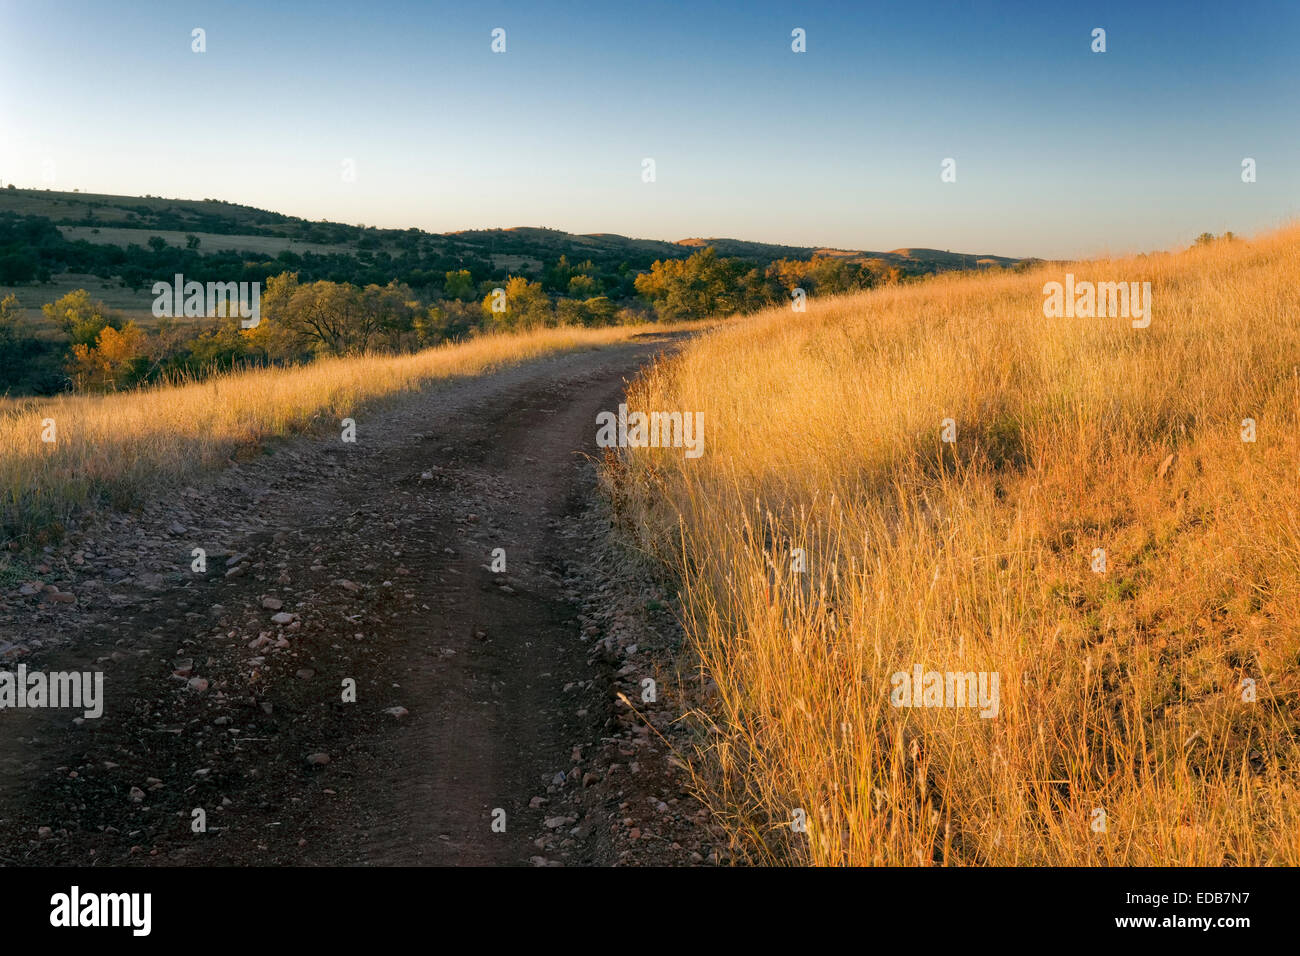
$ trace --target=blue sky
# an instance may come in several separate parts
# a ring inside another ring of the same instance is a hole
[[[1254,233],[1294,219],[1300,206],[1300,5],[1293,2],[1192,2],[620,3],[337,2],[109,3],[0,0],[0,180],[38,188],[53,162],[54,189],[231,200],[310,218],[439,231],[525,225],[666,239],[713,236],[852,248],[934,247],[968,252],[1059,257],[1175,247],[1204,231]],[[1107,53],[1090,52],[1092,28],[1107,29]],[[1242,158],[1257,160],[1258,182],[1241,183]],[[806,29],[807,53],[790,51],[794,27]],[[207,53],[190,51],[194,27],[206,30]],[[940,164],[956,159],[957,182],[940,182]],[[489,49],[495,27],[506,29],[506,53]],[[656,182],[641,182],[645,157],[656,160]],[[340,175],[345,158],[355,163],[354,182]]]

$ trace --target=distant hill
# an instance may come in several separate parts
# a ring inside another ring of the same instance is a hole
[[[785,246],[722,238],[691,238],[677,241],[679,245],[695,249],[713,246],[720,254],[744,258],[774,259],[779,258],[808,258],[814,255],[858,261],[875,260],[902,267],[911,274],[964,269],[987,268],[991,266],[1010,268],[1025,260],[1010,257],[956,253],[932,249],[899,249],[888,252]]]
[[[633,238],[611,233],[574,234],[538,226],[431,233],[418,229],[387,229],[323,221],[311,221],[253,207],[211,199],[194,200],[5,188],[0,190],[0,213],[45,217],[58,226],[67,239],[119,246],[144,245],[150,236],[159,236],[172,245],[184,245],[186,235],[198,236],[203,253],[227,249],[256,252],[271,256],[284,252],[350,253],[359,250],[386,251],[394,255],[417,248],[427,254],[459,255],[472,254],[504,267],[537,268],[562,254],[570,259],[625,260],[634,268],[646,268],[653,259],[683,258],[706,246],[714,246],[720,255],[765,262],[783,258],[807,258],[815,254],[859,260],[873,259],[900,266],[911,274],[996,265],[1010,267],[1022,260],[997,256],[954,253],[931,249],[900,249],[889,252],[827,249],[766,243],[727,238],[687,238],[675,242]]]

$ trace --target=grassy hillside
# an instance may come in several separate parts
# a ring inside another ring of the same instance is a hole
[[[629,451],[607,461],[605,476],[626,525],[680,576],[690,637],[712,695],[699,718],[701,785],[751,857],[827,864],[978,865],[1300,865],[1300,523],[1296,468],[1300,453],[1300,228],[1252,241],[1220,241],[1179,253],[1070,265],[1078,280],[1152,282],[1154,321],[1144,330],[1121,318],[1044,319],[1044,283],[1063,280],[1064,266],[982,276],[965,275],[810,302],[807,314],[769,310],[710,333],[636,384],[631,409],[703,411],[706,452],[696,460],[670,449]],[[993,718],[966,707],[900,707],[890,700],[896,672],[929,671],[998,674],[1001,704]],[[941,441],[942,420],[954,420],[956,442]],[[1256,441],[1242,441],[1246,418],[1256,421]],[[802,811],[808,832],[791,828]]]

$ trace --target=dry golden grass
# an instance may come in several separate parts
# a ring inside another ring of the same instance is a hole
[[[1062,280],[1065,268],[953,277],[810,303],[806,315],[775,309],[709,333],[641,379],[628,399],[630,409],[703,411],[705,455],[688,461],[678,449],[632,450],[607,463],[604,475],[627,526],[679,575],[690,640],[716,692],[700,721],[698,766],[708,799],[752,860],[823,864],[1080,865],[1300,864],[1300,500],[1300,228],[1256,240],[1069,267],[1080,280],[1152,282],[1154,322],[1135,330],[1126,319],[1043,319],[1043,283]],[[891,673],[924,669],[1000,674],[1000,714],[987,720],[967,708],[897,708],[890,703]],[[806,549],[807,573],[792,572],[791,548]],[[956,444],[939,441],[943,418],[956,420]],[[1243,418],[1258,422],[1256,443],[1241,441]],[[806,810],[808,833],[792,832],[794,809]],[[1091,570],[1093,549],[1106,549],[1106,573]],[[1257,701],[1242,700],[1245,678],[1256,681]]]
[[[365,403],[459,376],[472,376],[549,353],[614,344],[644,331],[667,330],[669,326],[623,326],[591,329],[559,328],[514,335],[491,335],[410,355],[328,359],[295,368],[242,371],[187,385],[97,396],[0,400],[0,534],[32,534],[39,539],[80,508],[136,501],[143,491],[222,465],[233,455],[255,453],[264,441],[355,416]],[[45,419],[54,419],[56,443],[41,441]]]

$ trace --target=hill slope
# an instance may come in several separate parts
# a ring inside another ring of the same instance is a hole
[[[1294,490],[1300,426],[1294,366],[1300,353],[1300,228],[1252,242],[1220,241],[1184,252],[978,276],[964,275],[811,302],[801,322],[782,309],[754,315],[705,336],[633,387],[629,408],[702,412],[707,449],[695,460],[674,449],[627,451],[605,473],[628,530],[681,577],[689,635],[715,693],[699,737],[713,804],[754,859],[792,859],[824,864],[1171,865],[1300,864],[1300,515]],[[1147,329],[1124,318],[1044,319],[1044,286],[1068,269],[1080,280],[1150,282],[1155,311]],[[992,701],[958,698],[948,674],[967,675]]]

